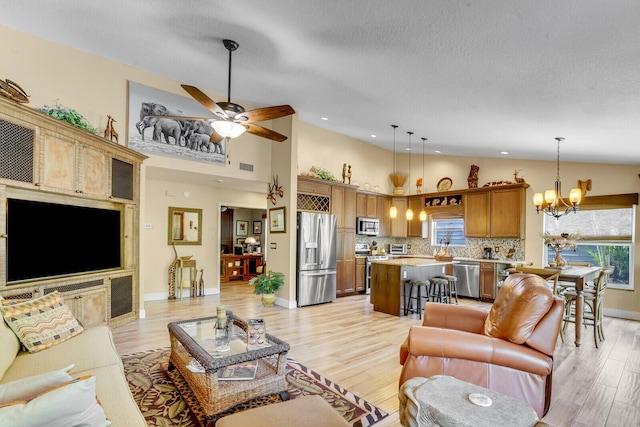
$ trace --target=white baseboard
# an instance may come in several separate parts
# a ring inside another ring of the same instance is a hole
[[[164,292],[160,293],[144,294],[144,302],[151,301],[164,300],[168,299],[168,292]],[[205,289],[204,292],[205,296],[208,295],[215,295],[219,294],[219,288],[211,288],[209,289]],[[183,295],[183,299],[187,299],[192,298],[187,294]]]
[[[605,316],[620,318],[631,320],[640,321],[640,312],[634,312],[626,311],[622,310],[610,309],[605,308],[603,312]]]

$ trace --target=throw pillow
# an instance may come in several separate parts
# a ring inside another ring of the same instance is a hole
[[[484,334],[490,336],[507,340],[516,344],[523,344],[531,335],[539,322],[552,306],[554,297],[545,280],[539,276],[531,274],[512,274],[506,279],[485,321]]]
[[[7,370],[12,364],[16,356],[20,349],[20,343],[14,332],[4,320],[0,319],[0,381]],[[0,303],[2,302],[2,298],[0,296]]]
[[[4,404],[15,401],[22,400],[27,400],[43,392],[72,380],[72,377],[67,373],[75,366],[72,364],[65,368],[55,371],[41,374],[9,382],[4,384],[0,384],[0,404]]]
[[[14,331],[27,351],[33,353],[43,350],[66,340],[82,332],[83,329],[64,302],[62,296],[57,290],[45,296],[29,300],[17,302],[9,300],[2,300],[0,306],[4,319]]]
[[[112,423],[106,418],[104,411],[96,398],[95,386],[96,376],[83,376],[46,391],[29,400],[17,401],[6,404],[0,404],[0,427],[16,427],[39,426],[57,427],[80,426],[96,426],[105,427]]]

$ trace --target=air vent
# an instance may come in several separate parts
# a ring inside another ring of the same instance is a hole
[[[249,172],[253,172],[254,168],[254,166],[250,164],[242,163],[240,163],[239,166],[240,170],[249,171]]]

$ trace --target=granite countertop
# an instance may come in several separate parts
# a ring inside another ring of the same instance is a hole
[[[385,260],[376,260],[372,262],[381,264],[390,265],[411,266],[415,267],[424,266],[449,265],[450,264],[456,263],[456,261],[435,261],[433,257],[429,258],[412,256],[414,257],[398,258],[391,259]]]
[[[525,261],[509,259],[486,259],[480,258],[458,257],[454,257],[454,261],[464,261],[487,262],[509,264],[518,265],[525,264]],[[422,255],[419,254],[415,255],[395,255],[395,259],[399,259],[396,257],[403,257],[400,259],[424,259],[433,260],[435,256],[431,255]]]

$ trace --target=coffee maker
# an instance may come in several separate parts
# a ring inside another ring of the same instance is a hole
[[[493,259],[493,249],[489,247],[485,247],[484,250],[483,255],[483,259]]]

